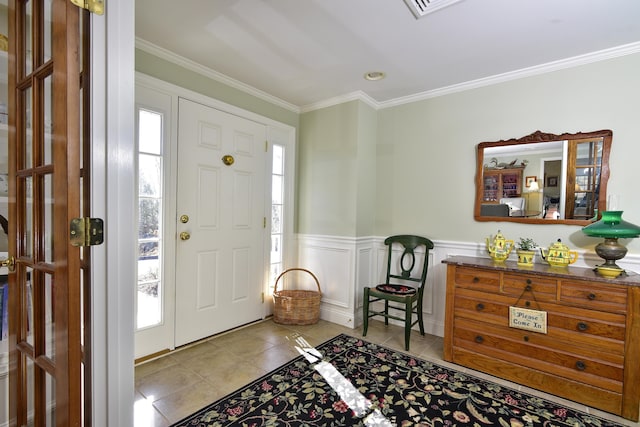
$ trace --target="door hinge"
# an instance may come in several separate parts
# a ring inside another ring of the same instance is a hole
[[[263,291],[261,294],[261,302],[264,303],[265,299],[265,295]]]
[[[83,218],[75,218],[70,221],[70,242],[72,246],[81,247],[99,245],[103,243],[104,239],[104,223],[102,219],[98,218],[90,218],[87,217]]]
[[[268,141],[265,141],[265,152],[268,152]]]
[[[104,15],[104,0],[70,0],[72,4],[73,4],[79,7],[87,10],[97,15]]]
[[[266,217],[263,217],[263,228],[266,228],[266,224],[267,222]]]

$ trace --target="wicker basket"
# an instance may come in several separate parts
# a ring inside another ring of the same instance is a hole
[[[279,275],[275,282],[273,298],[274,298],[274,323],[293,325],[308,325],[317,323],[319,319],[320,309],[321,291],[319,282],[315,275],[308,270],[301,268],[292,268],[284,271]],[[278,290],[278,284],[281,278],[287,273],[292,271],[303,271],[312,276],[316,283],[318,291],[304,290]]]

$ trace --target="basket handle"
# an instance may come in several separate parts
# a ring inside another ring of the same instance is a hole
[[[274,294],[277,290],[278,283],[283,276],[287,273],[293,271],[303,271],[311,275],[315,281],[319,292],[321,293],[321,290],[319,282],[316,276],[310,271],[306,269],[302,268],[291,268],[282,272],[277,278],[274,287],[274,292],[273,290]]]

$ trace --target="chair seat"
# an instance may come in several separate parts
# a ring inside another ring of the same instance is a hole
[[[376,286],[376,290],[387,293],[398,295],[413,295],[418,291],[414,288],[409,286],[392,284],[381,284]]]

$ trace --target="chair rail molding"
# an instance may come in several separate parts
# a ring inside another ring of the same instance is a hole
[[[323,294],[319,318],[355,329],[361,328],[363,322],[362,311],[363,287],[374,285],[384,281],[386,257],[385,237],[376,236],[358,237],[351,237],[298,234],[298,266],[311,270],[318,278]],[[446,265],[441,262],[445,259],[457,255],[489,258],[485,244],[480,242],[466,242],[439,240],[432,239],[435,246],[430,252],[429,269],[424,294],[424,303],[423,308],[425,332],[437,336],[444,336],[444,329],[446,286]],[[592,267],[602,261],[592,250],[578,250],[578,260],[573,266]],[[629,254],[618,263],[629,271],[640,272],[640,255]],[[535,263],[545,262],[537,254]],[[510,255],[510,260],[517,261],[516,253]],[[389,322],[402,326],[401,322],[391,320]]]
[[[361,327],[363,320],[362,316],[363,294],[364,287],[384,282],[386,263],[386,248],[383,236],[351,237],[298,234],[298,266],[311,270],[318,278],[323,294],[319,318],[356,329]],[[482,256],[485,246],[476,243],[443,241],[433,240],[435,247],[429,254],[429,270],[425,287],[423,308],[425,332],[439,336],[444,336],[444,314],[446,283],[446,267],[441,261],[450,255],[461,255]]]

